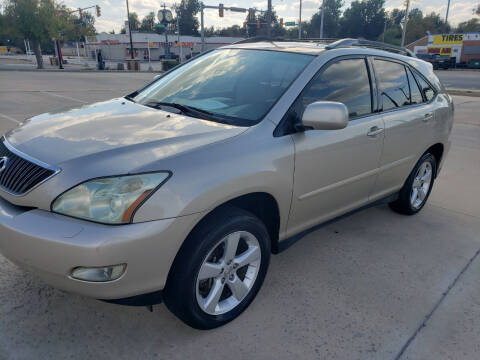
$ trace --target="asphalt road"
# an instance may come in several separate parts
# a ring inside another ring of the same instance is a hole
[[[455,97],[456,117],[452,135],[453,145],[427,205],[420,214],[410,217],[394,214],[386,205],[368,209],[312,233],[285,252],[273,257],[265,283],[257,298],[242,316],[222,328],[210,331],[197,331],[186,326],[169,313],[163,305],[154,306],[154,311],[108,304],[53,289],[0,256],[0,359],[107,359],[114,358],[137,359],[382,359],[478,359],[480,327],[480,234],[480,131],[479,98]],[[138,87],[152,75],[146,74],[131,74],[0,72],[0,133],[17,126],[17,122],[31,115],[122,95]]]
[[[480,90],[480,70],[436,70],[435,72],[447,89],[453,89]]]

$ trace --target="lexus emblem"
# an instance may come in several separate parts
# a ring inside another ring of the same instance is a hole
[[[0,173],[4,171],[8,163],[8,157],[4,156],[5,157],[0,157]]]

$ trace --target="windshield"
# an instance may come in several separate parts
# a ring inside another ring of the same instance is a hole
[[[164,106],[170,103],[176,105],[176,108],[193,108],[199,113],[203,112],[208,113],[208,120],[224,122],[242,126],[249,126],[258,123],[266,114],[293,81],[314,57],[310,55],[273,51],[238,49],[219,49],[206,54],[174,70],[141,91],[132,98],[136,102],[146,105],[159,104]]]

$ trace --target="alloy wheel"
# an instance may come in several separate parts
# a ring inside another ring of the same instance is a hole
[[[196,287],[196,296],[199,307],[206,313],[212,315],[218,315],[226,313],[238,306],[251,290],[254,284],[260,268],[261,260],[261,248],[258,240],[252,233],[245,231],[236,231],[222,238],[211,250],[205,258],[201,266],[197,276]]]

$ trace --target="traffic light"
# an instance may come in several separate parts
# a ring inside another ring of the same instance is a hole
[[[283,18],[280,18],[280,26],[283,27],[284,23],[283,22]]]
[[[220,3],[219,6],[219,17],[224,17],[224,5]]]
[[[100,6],[96,5],[96,11],[97,17],[100,17],[101,15],[101,10]]]

